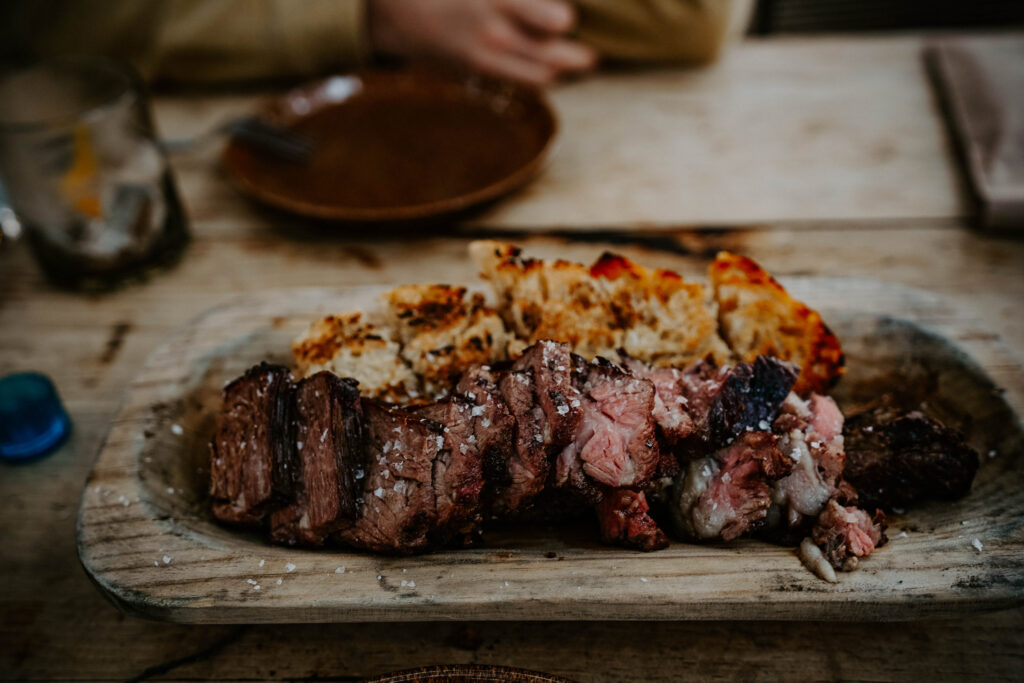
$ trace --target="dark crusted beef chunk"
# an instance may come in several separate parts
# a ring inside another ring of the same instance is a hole
[[[290,451],[294,444],[291,436],[290,419],[293,386],[290,371],[280,366],[262,364],[251,369],[225,387],[220,411],[211,445],[211,492],[214,516],[225,522],[251,524],[259,521],[274,503],[284,496],[289,488],[284,467],[292,458]]]
[[[273,513],[270,519],[272,540],[288,543],[322,544],[329,534],[354,521],[358,513],[357,498],[363,485],[356,475],[365,469],[365,438],[363,432],[363,418],[357,382],[350,379],[340,379],[329,372],[320,372],[300,382],[294,391],[294,459],[289,463],[284,463],[285,478],[291,489],[287,505]]]
[[[686,441],[690,451],[697,452],[720,448],[731,438],[748,429],[757,429],[762,421],[771,421],[795,382],[798,373],[791,364],[766,356],[760,356],[752,363],[739,363],[733,366],[718,367],[710,358],[685,371],[672,368],[656,368],[622,354],[624,365],[634,374],[652,381],[656,392],[653,414],[667,443],[674,444]]]
[[[647,486],[657,473],[660,455],[652,413],[654,398],[654,388],[650,381],[632,375],[601,357],[590,363],[581,363],[574,358],[574,379],[581,405],[581,419],[570,443],[561,452],[556,461],[553,482],[556,486],[568,488],[588,498],[599,498],[604,489],[624,487],[639,489]]]
[[[732,540],[758,527],[766,517],[772,502],[772,482],[790,473],[793,462],[779,450],[777,437],[767,432],[745,432],[732,443],[709,457],[691,460],[674,486],[671,508],[675,526],[683,536],[698,540]]]
[[[431,420],[417,417],[409,412],[384,405],[372,400],[362,399],[367,431],[367,467],[364,472],[360,515],[354,524],[338,532],[338,540],[358,548],[392,554],[406,554],[428,549],[431,545],[428,534],[437,527],[437,514],[433,484],[434,463],[444,443],[442,426]]]
[[[648,513],[649,509],[644,493],[625,489],[617,489],[607,494],[596,508],[602,539],[605,543],[633,548],[647,552],[663,549],[668,546],[668,539]]]
[[[896,508],[905,508],[928,499],[955,500],[968,494],[979,464],[978,454],[966,444],[962,436],[918,411],[904,413],[892,407],[886,406],[848,418],[843,429],[846,451],[846,466],[843,477],[858,490],[860,504],[869,509],[877,507],[890,511]]]
[[[571,441],[581,418],[581,399],[572,381],[571,360],[567,345],[543,340],[528,348],[499,382],[500,392],[515,421],[516,428],[515,447],[507,461],[504,474],[494,482],[492,514],[505,515],[523,511],[543,488],[550,470],[552,457]]]

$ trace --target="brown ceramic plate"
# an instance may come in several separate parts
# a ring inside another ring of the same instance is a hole
[[[540,91],[510,83],[452,76],[421,70],[371,72],[332,77],[295,90],[268,104],[262,116],[300,133],[313,143],[314,153],[306,162],[289,162],[238,140],[229,141],[222,160],[231,182],[252,198],[285,210],[312,217],[349,221],[399,221],[421,219],[457,212],[501,196],[521,186],[537,173],[557,130],[556,118]]]
[[[369,679],[364,683],[496,683],[500,682],[511,683],[573,683],[567,679],[546,674],[508,667],[481,665],[442,665],[431,667],[401,671]]]

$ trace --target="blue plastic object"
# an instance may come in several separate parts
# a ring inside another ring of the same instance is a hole
[[[71,423],[52,382],[44,375],[29,372],[9,375],[0,379],[0,458],[10,461],[23,461],[50,454],[65,441],[71,430]]]

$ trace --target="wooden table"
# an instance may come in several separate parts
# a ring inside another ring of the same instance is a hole
[[[919,60],[922,38],[781,39],[743,44],[712,70],[614,73],[557,89],[551,94],[563,121],[563,139],[547,173],[523,193],[456,228],[414,234],[350,231],[265,213],[233,195],[205,159],[181,160],[175,167],[195,236],[183,264],[152,281],[111,295],[90,297],[56,291],[45,283],[23,244],[0,253],[0,372],[36,369],[54,378],[76,425],[70,442],[47,460],[24,466],[0,466],[0,673],[6,679],[143,680],[357,679],[399,668],[446,662],[495,663],[539,669],[583,681],[663,681],[693,678],[1019,679],[1024,671],[1024,611],[1017,609],[953,621],[902,624],[712,623],[659,623],[469,623],[256,627],[192,627],[143,621],[116,612],[89,583],[77,562],[74,524],[82,486],[127,382],[147,355],[176,325],[239,294],[269,287],[459,280],[475,275],[465,256],[466,242],[475,234],[507,233],[536,255],[588,259],[610,247],[642,262],[698,276],[716,250],[724,248],[751,255],[779,276],[802,274],[877,279],[930,290],[972,310],[981,321],[977,335],[998,335],[1019,357],[1024,351],[1024,241],[976,233],[964,224],[967,200]],[[253,97],[180,96],[157,99],[157,122],[166,135],[188,134],[252,103]]]

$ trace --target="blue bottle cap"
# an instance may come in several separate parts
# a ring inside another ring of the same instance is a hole
[[[0,457],[12,461],[22,461],[49,454],[62,444],[70,432],[71,424],[53,384],[46,376],[36,373],[17,373],[0,378]]]

